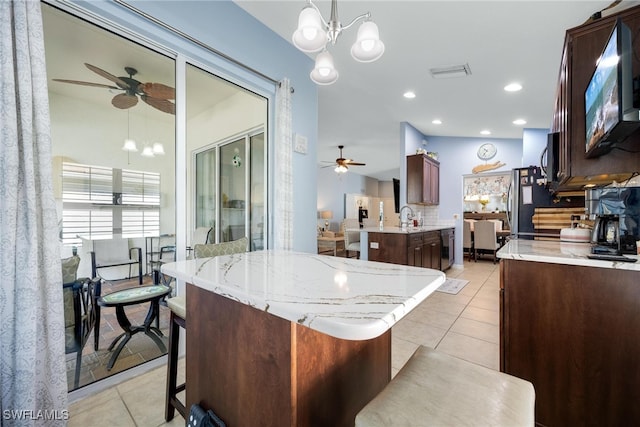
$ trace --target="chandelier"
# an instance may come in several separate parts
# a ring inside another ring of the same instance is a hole
[[[354,59],[360,62],[373,62],[381,57],[385,48],[383,43],[379,38],[378,26],[371,19],[370,11],[355,18],[347,25],[343,25],[338,18],[337,5],[337,0],[331,0],[331,15],[328,23],[323,19],[319,10],[312,1],[308,0],[308,4],[300,13],[298,20],[298,27],[292,37],[293,44],[301,51],[309,53],[320,52],[316,57],[315,66],[310,75],[311,80],[320,85],[328,85],[334,83],[338,78],[338,73],[334,65],[333,58],[326,48],[329,41],[334,46],[340,34],[360,20],[364,20],[357,31],[357,39],[351,49],[351,54]]]

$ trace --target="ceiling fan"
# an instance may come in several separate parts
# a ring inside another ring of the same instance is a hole
[[[143,83],[133,78],[137,73],[137,69],[130,67],[125,67],[124,70],[129,76],[123,76],[117,77],[91,64],[85,63],[84,65],[90,70],[116,84],[115,85],[60,79],[53,79],[54,81],[73,84],[111,89],[125,91],[122,93],[118,94],[113,97],[111,102],[114,107],[121,109],[127,109],[135,106],[138,102],[138,97],[151,106],[163,112],[170,114],[175,114],[175,104],[169,100],[175,99],[175,88],[159,83]]]
[[[347,159],[343,157],[342,151],[344,147],[343,145],[339,145],[338,147],[340,151],[339,157],[335,161],[335,172],[340,173],[346,173],[349,166],[363,166],[367,164],[356,162],[351,159]]]

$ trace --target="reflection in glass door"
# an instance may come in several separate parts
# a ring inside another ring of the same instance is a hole
[[[195,222],[197,227],[212,228],[211,241],[222,242],[236,240],[244,236],[250,237],[251,250],[264,249],[265,216],[264,195],[265,155],[264,133],[260,130],[229,141],[222,142],[195,154],[195,171],[196,193],[195,205],[196,215]]]
[[[195,66],[187,64],[186,76],[187,88],[187,149],[191,157],[187,178],[193,195],[187,208],[190,212],[188,232],[192,237],[191,245],[204,242],[194,241],[207,234],[210,243],[236,240],[244,236],[250,239],[250,250],[257,250],[265,248],[267,208],[265,204],[267,191],[267,142],[264,137],[267,126],[267,100]]]
[[[221,232],[220,241],[229,241],[236,240],[246,235],[246,222],[245,214],[246,210],[247,190],[246,186],[247,178],[247,172],[249,161],[246,157],[246,150],[245,137],[222,146],[220,150],[221,165],[220,180],[220,192],[222,199]]]

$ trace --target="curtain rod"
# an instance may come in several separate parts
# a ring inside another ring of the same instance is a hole
[[[197,45],[215,54],[232,63],[241,67],[250,72],[255,74],[272,83],[280,85],[279,81],[274,79],[235,59],[212,47],[179,30],[152,16],[130,5],[123,0],[114,0],[114,2],[122,6],[152,22]],[[291,88],[291,94],[295,91]]]

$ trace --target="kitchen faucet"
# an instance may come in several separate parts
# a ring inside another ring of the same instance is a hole
[[[414,214],[414,213],[411,207],[407,205],[405,205],[401,207],[399,215],[400,217],[400,224],[401,228],[405,228],[408,223],[410,218],[413,218]],[[407,214],[406,221],[403,220],[403,209],[408,208],[410,212],[410,217]]]

